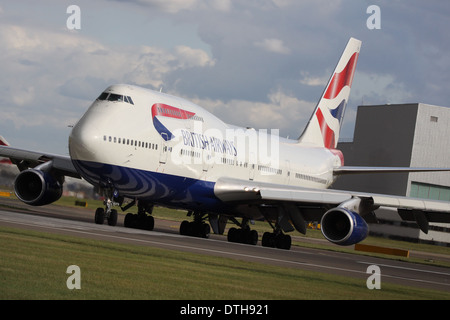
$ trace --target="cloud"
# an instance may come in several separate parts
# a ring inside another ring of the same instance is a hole
[[[190,9],[198,5],[198,0],[135,0],[129,2],[134,2],[138,4],[155,8],[173,14],[183,10]]]
[[[175,46],[175,53],[177,60],[179,64],[179,68],[202,67],[207,67],[214,66],[215,62],[206,52],[200,49],[194,49],[187,46]]]
[[[202,9],[212,9],[216,11],[224,12],[228,12],[231,10],[232,6],[231,0],[130,0],[129,3],[133,2],[140,5],[149,7],[154,8],[170,14],[176,14],[182,11],[192,11]],[[122,2],[124,0],[113,0]]]
[[[357,101],[360,100],[362,104],[377,104],[381,102],[382,104],[389,103],[397,103],[398,101],[405,102],[413,98],[414,94],[408,89],[404,83],[391,74],[383,74],[360,72],[358,72],[357,80],[352,87],[352,98]]]
[[[302,132],[314,109],[315,104],[308,101],[301,100],[291,95],[285,93],[280,87],[271,91],[267,96],[267,102],[262,102],[238,99],[234,99],[227,101],[198,98],[190,99],[195,103],[205,108],[226,122],[235,125],[246,127],[253,127],[256,129],[280,129],[280,134],[287,135],[297,138]]]
[[[267,38],[260,41],[254,42],[255,46],[259,47],[269,52],[272,52],[282,54],[287,54],[292,53],[290,49],[284,45],[283,40],[274,38]]]
[[[177,46],[173,49],[144,46],[116,46],[104,44],[80,33],[73,33],[63,29],[52,29],[12,24],[3,21],[0,25],[0,44],[5,52],[0,57],[0,67],[2,74],[0,81],[0,105],[3,115],[0,119],[0,127],[12,130],[20,130],[23,135],[29,129],[45,126],[49,131],[52,127],[55,133],[63,129],[67,135],[67,125],[74,124],[100,92],[110,85],[116,83],[128,83],[156,89],[162,86],[166,75],[177,70],[193,68],[207,68],[213,66],[214,62],[205,51],[187,46]],[[60,140],[61,145],[51,147],[60,148],[68,142],[65,138]],[[31,134],[37,137],[40,134]]]
[[[309,72],[301,71],[300,73],[302,78],[299,80],[301,84],[307,85],[310,86],[322,86],[324,87],[327,83],[328,80],[330,76],[329,75],[324,77],[314,77],[309,75]]]

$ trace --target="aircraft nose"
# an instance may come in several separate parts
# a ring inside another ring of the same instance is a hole
[[[83,117],[73,128],[71,133],[69,137],[69,150],[71,158],[74,160],[95,161],[97,155],[99,151],[99,144],[103,138],[100,136],[96,127],[95,124],[86,117]]]

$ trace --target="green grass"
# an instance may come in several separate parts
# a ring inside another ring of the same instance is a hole
[[[0,299],[251,299],[395,299],[450,299],[450,293],[426,290],[394,285],[382,282],[381,290],[367,290],[365,277],[358,279],[296,269],[279,267],[224,258],[167,250],[135,245],[127,245],[4,227],[0,227],[0,242],[2,246],[0,253]],[[81,270],[81,290],[69,290],[66,285],[66,280],[70,275],[66,273],[67,266],[77,264]]]

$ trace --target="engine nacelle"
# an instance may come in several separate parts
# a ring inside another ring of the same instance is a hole
[[[15,194],[20,200],[29,205],[38,206],[49,204],[57,200],[61,197],[63,189],[60,182],[52,177],[49,173],[34,169],[28,169],[21,172],[16,178],[14,184]]]
[[[368,234],[368,226],[364,219],[358,214],[346,208],[341,207],[337,207],[326,212],[321,219],[321,231],[325,238],[331,242],[340,245],[350,245],[355,244],[365,239]]]

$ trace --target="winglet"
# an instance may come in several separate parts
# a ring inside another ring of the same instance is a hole
[[[0,145],[3,146],[9,146],[9,144],[4,137],[0,135]]]
[[[9,144],[4,137],[0,135],[0,146],[9,146]],[[0,164],[12,164],[11,160],[7,158],[1,158],[0,156]]]
[[[330,78],[326,87],[306,128],[299,139],[298,142],[331,149],[335,149],[337,145],[342,121],[346,105],[348,101],[354,74],[361,45],[361,41],[351,37],[333,73]]]

